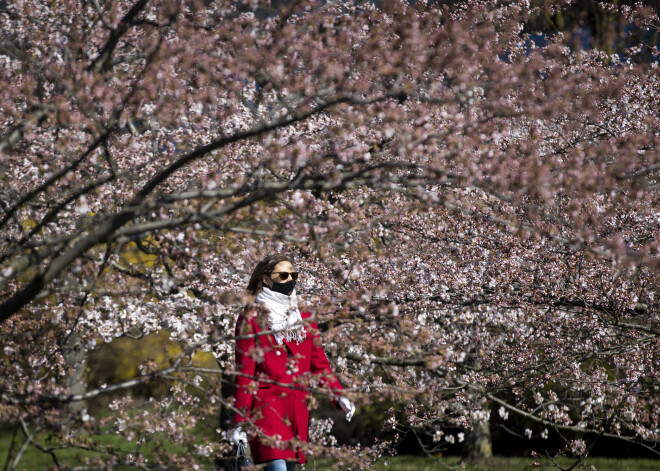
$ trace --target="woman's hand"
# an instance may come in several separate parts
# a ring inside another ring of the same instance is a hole
[[[347,398],[342,396],[338,399],[338,403],[342,409],[346,412],[346,421],[350,421],[354,413],[356,408],[354,404],[348,399]]]
[[[246,433],[242,429],[240,425],[233,430],[231,437],[231,441],[236,445],[240,444],[239,443],[239,442],[243,442],[246,446],[247,444],[247,437]]]

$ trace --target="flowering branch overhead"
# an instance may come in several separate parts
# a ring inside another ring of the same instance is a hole
[[[520,437],[548,437],[548,429],[568,434],[563,452],[585,457],[598,437],[655,446],[660,438],[659,390],[660,109],[657,46],[634,34],[617,39],[627,46],[618,56],[598,47],[579,49],[568,33],[540,31],[541,20],[573,7],[564,2],[389,2],[378,8],[368,2],[290,2],[281,9],[257,1],[252,9],[234,2],[137,0],[44,2],[19,0],[0,10],[0,263],[0,394],[0,420],[27,431],[24,447],[38,446],[57,459],[56,449],[42,445],[40,432],[64,446],[88,446],[83,435],[111,429],[128,440],[148,440],[159,434],[189,450],[222,453],[221,440],[195,443],[194,425],[233,406],[222,385],[232,374],[232,333],[237,314],[249,300],[244,290],[254,264],[270,252],[287,252],[301,275],[296,289],[303,307],[313,313],[334,370],[358,407],[374,402],[389,404],[382,436],[359,448],[337,444],[329,422],[315,421],[317,441],[304,447],[347,468],[361,454],[369,464],[388,452],[411,430],[425,449],[438,451],[456,441],[449,429],[462,429],[459,441],[486,420],[510,429]],[[96,352],[129,339],[149,339],[166,334],[181,353],[159,363],[149,357],[134,376],[97,381],[91,368]],[[643,7],[598,5],[636,28],[653,28],[658,19]],[[128,396],[157,382],[165,389],[141,414],[128,414],[135,404]],[[193,451],[172,458],[164,447],[160,460],[181,468],[198,466],[205,457]],[[107,466],[143,466],[145,455],[112,451]],[[106,400],[106,415],[73,416],[76,403]],[[216,355],[218,370],[192,362],[202,352]],[[306,387],[321,396],[331,394],[311,379]]]

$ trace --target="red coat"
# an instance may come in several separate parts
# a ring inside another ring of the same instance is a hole
[[[343,388],[333,373],[321,345],[316,323],[311,323],[305,326],[307,333],[305,340],[299,344],[284,340],[284,345],[278,345],[272,334],[258,335],[262,330],[270,330],[266,323],[257,318],[257,311],[252,309],[239,316],[236,326],[236,336],[258,334],[253,337],[236,341],[235,358],[238,375],[235,379],[235,406],[239,411],[235,417],[235,422],[239,423],[248,419],[254,422],[262,432],[269,436],[279,436],[283,441],[295,437],[307,443],[308,435],[309,411],[306,400],[310,393],[305,388],[306,377],[310,374],[318,375],[320,385],[331,388],[337,397]],[[263,442],[258,434],[249,441],[254,464],[276,459],[297,460],[301,463],[306,463],[303,451],[288,448],[278,449]],[[303,319],[309,318],[311,313],[300,313]],[[271,383],[276,382],[286,386]]]

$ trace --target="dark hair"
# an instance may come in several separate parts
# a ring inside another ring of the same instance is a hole
[[[259,293],[263,287],[262,275],[271,271],[279,263],[285,261],[291,261],[290,258],[282,254],[271,254],[260,261],[256,266],[253,271],[248,284],[247,289],[252,295]]]

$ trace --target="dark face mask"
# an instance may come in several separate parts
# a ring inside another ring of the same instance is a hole
[[[279,283],[274,281],[271,287],[268,288],[271,290],[288,296],[291,295],[295,287],[295,280],[291,279],[290,281]]]

